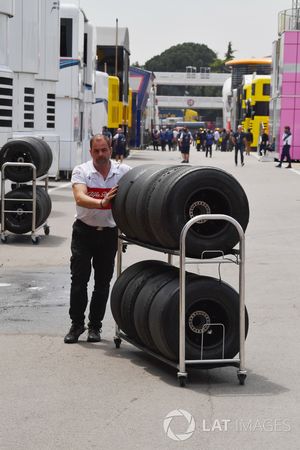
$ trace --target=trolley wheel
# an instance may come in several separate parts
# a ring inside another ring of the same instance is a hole
[[[5,235],[1,235],[1,242],[3,243],[7,243],[7,236]]]
[[[119,349],[122,341],[121,339],[117,337],[118,338],[114,338],[115,347],[118,349],[118,347]]]
[[[245,373],[238,373],[237,375],[239,382],[240,385],[244,385],[245,384],[245,380],[247,376]]]
[[[186,380],[187,376],[183,375],[177,375],[178,377],[178,379],[180,387],[185,387],[186,385]]]
[[[39,237],[37,236],[32,236],[31,238],[32,244],[37,245],[39,244]]]
[[[48,236],[50,233],[50,227],[48,225],[44,225],[43,229],[44,227],[44,234]]]

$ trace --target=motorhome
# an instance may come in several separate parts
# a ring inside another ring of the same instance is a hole
[[[0,1],[0,34],[0,149],[8,139],[24,136],[34,136],[42,138],[50,145],[53,155],[53,162],[49,172],[50,176],[59,177],[69,177],[74,166],[89,159],[89,142],[92,135],[101,131],[111,117],[114,104],[109,105],[109,98],[113,96],[109,89],[118,84],[115,94],[118,112],[113,123],[116,129],[120,124],[128,127],[131,117],[128,110],[131,98],[128,89],[129,40],[127,28],[124,33],[126,44],[122,53],[119,49],[120,54],[118,76],[109,76],[105,66],[102,71],[97,70],[97,55],[103,39],[103,45],[107,45],[103,29],[100,35],[96,27],[91,24],[82,10],[77,4],[48,0],[31,0],[27,2],[20,0]],[[110,29],[108,35],[113,35]]]

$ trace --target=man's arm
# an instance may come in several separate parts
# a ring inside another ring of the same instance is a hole
[[[89,209],[101,209],[107,207],[110,202],[115,196],[117,192],[118,186],[113,187],[110,191],[107,192],[103,199],[99,200],[91,197],[88,194],[87,186],[85,184],[75,183],[72,187],[74,197],[76,205]]]

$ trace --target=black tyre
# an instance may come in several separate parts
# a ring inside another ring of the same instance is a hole
[[[19,188],[9,192],[5,196],[5,210],[9,210],[13,212],[5,212],[5,229],[13,233],[18,234],[26,233],[32,230],[32,211],[33,203],[28,199],[32,199],[32,188],[28,187],[29,188]],[[36,204],[36,227],[39,227],[43,222],[43,217],[46,215],[44,202],[39,194],[37,189]]]
[[[152,339],[149,327],[149,312],[153,300],[157,294],[167,283],[176,278],[178,281],[178,269],[174,267],[170,266],[169,270],[150,278],[140,291],[137,296],[134,309],[134,325],[139,339],[143,344],[146,347],[154,351],[159,352]]]
[[[128,217],[135,221],[136,234],[139,241],[155,245],[160,245],[157,238],[158,230],[154,233],[149,224],[149,203],[152,193],[155,189],[157,184],[163,183],[172,173],[176,173],[185,169],[185,166],[169,166],[165,167],[161,166],[160,170],[148,170],[141,179],[140,177],[130,191],[128,196],[127,203]]]
[[[120,179],[117,194],[112,203],[112,213],[115,221],[120,231],[129,237],[134,238],[136,226],[130,227],[128,217],[126,206],[126,201],[130,190],[133,185],[139,177],[142,177],[145,172],[153,167],[161,167],[157,165],[151,165],[147,164],[134,168],[128,172]]]
[[[123,294],[121,305],[121,314],[123,330],[130,338],[134,339],[139,342],[138,334],[135,327],[134,316],[134,311],[137,298],[142,288],[154,277],[159,274],[163,273],[167,273],[174,270],[171,265],[170,267],[167,263],[155,262],[148,267],[140,271],[127,285],[125,290]]]
[[[23,138],[23,140],[30,142],[39,147],[39,151],[42,155],[42,162],[41,166],[39,170],[39,175],[37,176],[41,176],[47,173],[52,164],[53,158],[52,150],[51,149],[48,143],[44,140],[40,138],[32,136],[28,137]]]
[[[141,261],[130,266],[125,270],[121,274],[117,279],[113,286],[110,298],[111,311],[115,321],[119,328],[123,330],[123,323],[121,313],[121,308],[123,296],[125,290],[129,282],[137,276],[141,272],[150,268],[155,264],[159,265],[163,267],[167,266],[167,263],[157,261],[147,260],[145,261]]]
[[[186,313],[185,317],[186,335],[186,359],[219,359],[223,357],[223,328],[225,332],[224,347],[224,358],[232,358],[239,352],[239,297],[237,292],[227,284],[211,277],[191,277],[188,274],[186,288]],[[149,327],[154,344],[164,356],[178,362],[179,354],[179,293],[178,280],[172,280],[159,291],[152,302],[149,315]],[[248,329],[248,317],[246,309],[246,336]],[[201,342],[203,336],[203,352],[201,355]]]
[[[39,196],[42,204],[43,204],[43,215],[41,218],[41,222],[39,225],[39,226],[45,222],[47,222],[46,221],[50,214],[52,209],[52,204],[51,199],[49,195],[42,186],[37,186],[37,196]]]
[[[182,228],[189,219],[200,214],[226,214],[236,219],[245,231],[249,218],[249,207],[247,198],[243,189],[236,179],[223,170],[209,167],[199,167],[195,168],[187,168],[187,170],[171,174],[161,185],[157,185],[150,198],[148,210],[148,220],[153,233],[155,232],[161,246],[173,249],[178,248],[180,235]],[[187,255],[193,257],[199,257],[204,252],[213,252],[205,254],[206,258],[216,256],[213,250],[220,250],[225,254],[229,253],[239,240],[238,233],[233,225],[225,221],[205,221],[207,222],[194,224],[188,233],[186,241]]]
[[[9,141],[3,146],[0,152],[0,166],[7,162],[20,163],[31,163],[35,165],[36,169],[36,176],[38,177],[44,174],[44,169],[45,165],[44,158],[49,158],[44,155],[43,146],[38,142],[30,138],[26,138],[22,139],[17,139]],[[5,170],[5,176],[11,180],[17,182],[26,182],[32,180],[33,176],[33,172],[31,167],[24,167],[8,166]]]

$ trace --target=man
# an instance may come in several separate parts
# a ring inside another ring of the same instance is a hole
[[[184,127],[180,135],[179,141],[179,145],[183,160],[182,159],[182,163],[189,163],[189,160],[190,146],[192,142],[192,136],[190,132],[187,128],[188,127]]]
[[[215,150],[218,150],[219,149],[220,135],[219,130],[220,129],[216,128],[213,134],[214,138],[215,148]]]
[[[246,155],[250,155],[251,151],[251,145],[253,142],[253,133],[252,133],[250,128],[248,128],[246,135]]]
[[[214,135],[212,131],[210,130],[208,130],[206,136],[206,156],[207,158],[209,153],[210,157],[212,157],[212,146],[214,139]]]
[[[154,128],[152,131],[152,139],[153,149],[159,151],[159,142],[160,134],[158,130]]]
[[[259,152],[260,156],[266,155],[267,150],[269,141],[269,137],[264,128],[260,137],[260,145]]]
[[[64,339],[64,343],[76,343],[79,337],[85,330],[84,320],[86,307],[88,302],[87,287],[91,272],[91,261],[94,269],[94,287],[89,308],[88,342],[99,342],[102,324],[109,292],[109,287],[114,268],[114,261],[117,248],[117,228],[112,216],[111,207],[111,201],[117,193],[117,185],[120,179],[131,168],[124,164],[120,165],[110,159],[112,151],[107,138],[98,134],[93,137],[90,142],[90,152],[92,160],[75,167],[71,178],[73,193],[76,203],[76,219],[73,225],[71,248],[71,278],[70,307],[69,312],[72,323],[70,330]]]
[[[243,132],[243,126],[239,125],[236,133],[234,133],[233,137],[233,141],[235,149],[235,164],[237,167],[238,163],[238,152],[240,152],[241,164],[243,167],[244,165],[244,151],[246,144],[246,133]]]
[[[160,132],[160,139],[161,149],[162,151],[166,151],[167,139],[167,134],[166,127],[162,127],[161,131]]]
[[[123,161],[123,159],[125,155],[126,147],[126,138],[124,133],[123,132],[122,128],[118,128],[116,133],[113,138],[114,143],[115,157],[116,161],[120,160],[121,164]]]
[[[279,164],[275,167],[281,167],[283,162],[286,157],[288,164],[289,165],[285,167],[287,168],[292,168],[291,161],[290,153],[290,149],[292,142],[292,136],[289,125],[284,127],[284,132],[282,138],[282,143],[283,145]]]
[[[110,147],[112,146],[112,135],[110,131],[108,130],[107,126],[103,126],[102,131],[102,135],[106,136],[108,139]]]

